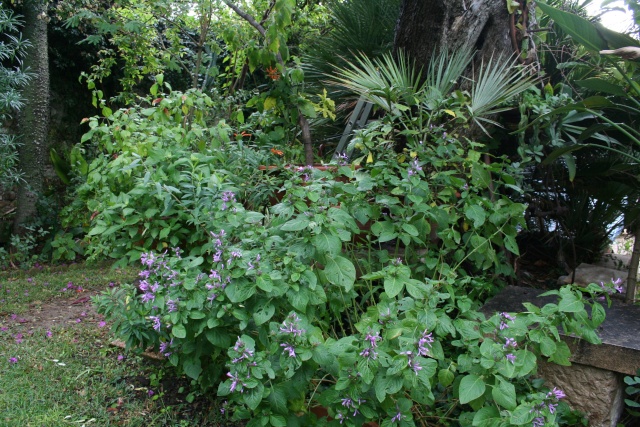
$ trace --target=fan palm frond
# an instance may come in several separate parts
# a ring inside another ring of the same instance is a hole
[[[388,53],[379,58],[372,60],[361,54],[357,56],[355,63],[350,63],[344,68],[336,68],[333,80],[335,84],[361,96],[386,111],[391,112],[400,104],[411,106],[418,102],[416,95],[422,90],[421,77],[421,72],[416,70],[415,64],[402,53],[398,54],[398,60],[393,59],[392,54]]]
[[[528,68],[518,66],[517,59],[505,60],[501,57],[496,58],[491,57],[486,67],[482,62],[477,79],[473,82],[471,92],[471,104],[470,108],[473,120],[484,132],[488,133],[480,122],[497,124],[487,117],[512,108],[504,105],[504,104],[526,90],[535,82],[528,72]]]

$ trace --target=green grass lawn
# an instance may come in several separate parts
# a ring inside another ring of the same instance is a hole
[[[45,268],[28,271],[2,272],[0,276],[0,426],[8,427],[47,426],[232,426],[222,415],[216,400],[190,392],[190,383],[182,378],[176,379],[159,363],[124,351],[109,344],[113,339],[108,326],[91,310],[90,303],[85,296],[136,278],[136,270],[113,270],[107,265],[90,266],[79,264],[66,267]],[[63,319],[52,323],[51,317]],[[69,301],[82,301],[75,306]],[[72,311],[65,320],[65,311]]]

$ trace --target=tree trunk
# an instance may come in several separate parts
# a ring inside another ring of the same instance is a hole
[[[465,47],[475,48],[479,52],[477,64],[482,58],[486,62],[491,55],[512,55],[514,51],[511,40],[510,19],[505,0],[404,0],[396,29],[394,45],[395,50],[402,49],[421,65],[427,64],[432,55],[444,51],[453,51]]]
[[[28,48],[23,67],[34,76],[23,92],[25,103],[23,108],[18,117],[18,131],[20,135],[21,146],[19,150],[19,167],[22,171],[24,180],[20,184],[18,189],[16,214],[14,218],[14,233],[20,234],[24,232],[23,225],[36,214],[36,204],[38,196],[42,193],[44,180],[44,170],[47,165],[48,151],[49,107],[49,72],[47,27],[48,19],[44,0],[23,0],[24,28],[23,35],[32,45]]]

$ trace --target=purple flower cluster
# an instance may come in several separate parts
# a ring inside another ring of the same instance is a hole
[[[140,260],[145,269],[139,273],[140,280],[137,288],[142,292],[140,298],[143,303],[151,303],[155,301],[156,293],[161,289],[167,286],[176,286],[180,284],[178,272],[172,269],[168,264],[166,258],[167,252],[157,255],[152,252],[148,253],[142,253]]]
[[[419,163],[418,159],[414,159],[410,164],[407,170],[407,175],[410,177],[414,175],[418,174],[418,172],[422,171],[422,167],[419,164]]]
[[[426,330],[422,334],[417,345],[418,351],[418,355],[423,356],[427,356],[432,344],[434,341],[433,335]]]
[[[234,193],[230,191],[224,191],[222,194],[221,199],[223,203],[222,204],[221,209],[225,211],[228,207],[227,203],[235,203],[236,201],[235,197],[235,193]]]
[[[159,332],[161,328],[161,321],[159,317],[157,316],[149,316],[149,318],[153,323],[153,329]]]
[[[606,292],[610,295],[614,294],[615,293],[622,293],[624,292],[623,279],[621,278],[614,279],[612,278],[609,284],[605,284],[604,282],[600,282],[600,287]]]
[[[252,350],[247,349],[245,344],[239,336],[233,348],[235,352],[239,353],[239,356],[233,359],[231,363],[235,364],[253,357],[254,353]]]
[[[283,352],[289,356],[295,358],[296,356],[295,345],[290,342],[294,341],[302,337],[302,335],[306,332],[300,325],[301,320],[296,313],[291,313],[283,322],[279,329],[279,334],[287,336],[292,339],[279,345],[284,348]]]
[[[374,349],[379,345],[377,343],[382,340],[381,336],[379,331],[375,331],[375,333],[370,331],[367,334],[363,340],[368,343],[369,347],[365,348],[360,354],[362,357],[373,360],[377,359],[378,352]]]
[[[504,330],[509,328],[509,324],[506,322],[511,322],[512,324],[515,320],[515,317],[506,312],[502,312],[501,314],[500,312],[500,323],[499,328],[500,330]]]
[[[279,329],[281,334],[290,335],[294,337],[301,337],[305,332],[305,330],[301,328],[299,324],[301,320],[296,313],[291,313],[283,322]]]
[[[172,341],[166,342],[161,342],[159,348],[160,353],[161,353],[166,357],[170,357],[172,353],[167,350],[173,345],[173,339],[170,340]]]
[[[559,400],[565,398],[566,396],[564,392],[556,387],[554,387],[551,391],[547,393],[544,400],[538,404],[530,411],[536,415],[536,416],[532,422],[532,425],[536,427],[541,427],[545,425],[546,421],[543,411],[547,409],[551,415],[556,412]]]

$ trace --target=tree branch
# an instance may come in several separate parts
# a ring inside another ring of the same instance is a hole
[[[244,19],[258,31],[262,36],[266,38],[266,30],[261,24],[256,21],[254,17],[241,10],[240,8],[229,0],[223,0],[223,2],[233,10],[237,14]]]

